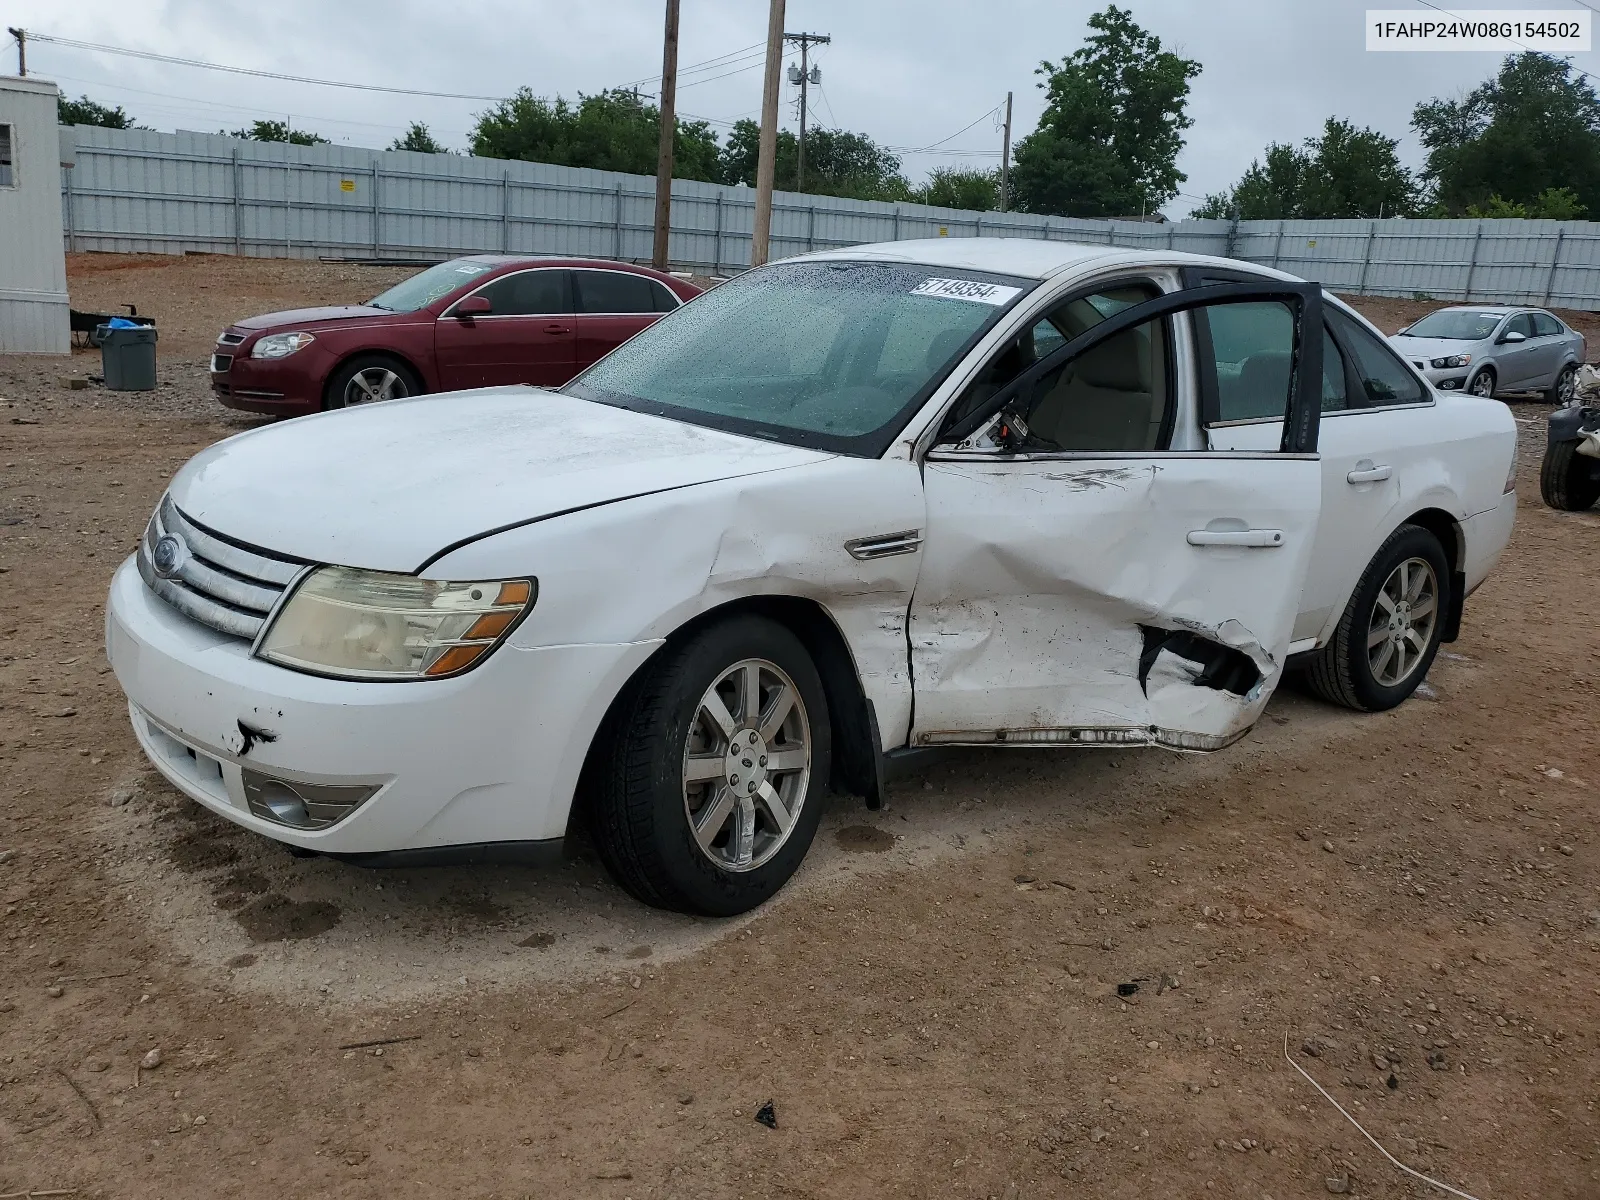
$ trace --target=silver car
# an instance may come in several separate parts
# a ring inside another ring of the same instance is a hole
[[[1546,310],[1489,305],[1451,307],[1434,311],[1392,337],[1389,341],[1439,390],[1463,390],[1485,397],[1501,392],[1543,392],[1548,403],[1567,404],[1572,400],[1577,369],[1585,360],[1585,338]]]

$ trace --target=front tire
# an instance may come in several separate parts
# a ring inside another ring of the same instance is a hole
[[[1541,467],[1540,480],[1541,496],[1548,507],[1563,511],[1584,511],[1600,500],[1600,460],[1577,454],[1578,442],[1564,441],[1548,445]]]
[[[1467,390],[1470,394],[1484,398],[1493,398],[1497,381],[1496,373],[1492,367],[1484,367],[1469,381]]]
[[[1376,712],[1393,708],[1408,698],[1426,676],[1440,644],[1451,582],[1448,560],[1437,537],[1426,529],[1410,524],[1397,528],[1368,565],[1329,643],[1314,654],[1305,672],[1309,687],[1325,700],[1359,711]]]
[[[340,366],[331,376],[325,390],[323,410],[334,410],[420,394],[424,388],[413,371],[396,357],[380,354],[365,354],[356,356]]]
[[[591,825],[599,854],[616,881],[637,899],[652,906],[719,918],[749,911],[775,894],[797,870],[815,835],[827,794],[831,755],[829,711],[819,675],[802,643],[789,629],[763,616],[741,615],[722,621],[663,651],[625,691],[609,715],[593,760]]]

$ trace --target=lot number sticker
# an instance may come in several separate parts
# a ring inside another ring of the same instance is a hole
[[[934,277],[924,280],[912,289],[912,294],[970,301],[998,306],[1007,303],[1021,292],[1021,288],[966,280]]]

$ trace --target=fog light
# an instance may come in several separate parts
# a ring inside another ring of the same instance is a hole
[[[247,769],[242,772],[242,783],[249,809],[254,815],[281,825],[303,829],[322,829],[341,821],[379,790],[382,785],[327,785],[292,782],[274,778]]]
[[[1439,386],[1441,390],[1454,390],[1457,386],[1456,381],[1450,380],[1440,382]]]

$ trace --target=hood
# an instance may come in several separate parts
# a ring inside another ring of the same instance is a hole
[[[293,327],[302,327],[358,318],[393,317],[400,315],[388,310],[364,305],[343,305],[306,308],[263,314],[234,322],[230,328],[255,331]]]
[[[1402,354],[1412,358],[1426,359],[1470,352],[1470,349],[1479,343],[1475,340],[1451,339],[1394,335],[1388,339],[1392,346]]]
[[[593,403],[541,389],[510,387],[433,395],[300,418],[237,435],[200,452],[181,469],[169,489],[174,501],[189,516],[220,534],[279,553],[312,561],[411,573],[444,548],[487,531],[630,497],[825,460],[832,456]]]

